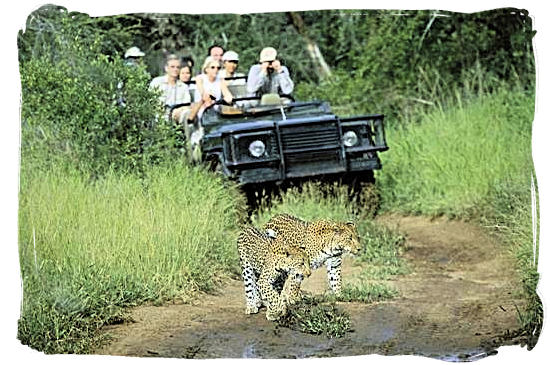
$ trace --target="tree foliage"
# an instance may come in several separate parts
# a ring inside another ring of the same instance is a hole
[[[19,44],[23,90],[24,143],[35,148],[48,140],[49,148],[60,150],[78,160],[88,156],[102,159],[109,165],[136,166],[147,146],[156,146],[169,137],[168,129],[154,123],[156,109],[153,96],[147,91],[148,75],[144,70],[126,69],[120,61],[125,48],[136,45],[146,51],[145,63],[149,74],[155,76],[162,73],[162,60],[167,53],[192,56],[196,62],[195,73],[203,61],[209,46],[215,43],[240,54],[240,71],[245,72],[257,61],[260,50],[267,45],[277,48],[281,59],[288,67],[297,86],[295,92],[298,99],[328,99],[338,114],[385,113],[389,121],[414,119],[419,109],[433,107],[457,92],[477,95],[503,86],[532,90],[536,81],[532,42],[534,32],[527,11],[508,8],[470,14],[440,11],[330,10],[291,13],[223,14],[194,15],[186,14],[129,14],[96,18],[54,6],[46,6],[30,14],[25,32],[19,34]],[[316,45],[331,72],[329,77],[323,77],[307,48]],[[122,80],[125,84],[126,108],[118,108],[116,102],[120,92],[116,87]],[[164,149],[155,147],[156,153]]]

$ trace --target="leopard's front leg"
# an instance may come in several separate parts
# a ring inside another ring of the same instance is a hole
[[[277,280],[279,275],[276,271],[274,272],[268,272],[269,270],[262,273],[258,281],[258,285],[262,298],[265,302],[267,307],[266,318],[271,321],[274,321],[285,315],[287,310],[285,301],[284,301],[279,293],[274,289],[274,285]]]
[[[242,275],[244,283],[245,296],[246,300],[246,305],[245,314],[251,314],[258,313],[260,306],[261,308],[262,302],[261,297],[258,289],[258,285],[256,281],[256,275],[252,267],[243,263],[242,268]]]
[[[336,257],[332,257],[326,260],[326,266],[327,270],[328,280],[329,287],[333,294],[340,294],[342,285],[341,275],[341,271],[342,257],[337,255]]]
[[[303,278],[289,278],[285,282],[281,294],[281,299],[287,304],[291,305],[295,304],[300,301],[301,297],[301,293],[300,289]]]

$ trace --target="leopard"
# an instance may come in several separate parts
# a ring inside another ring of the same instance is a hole
[[[327,275],[329,291],[336,296],[341,294],[342,287],[341,268],[343,254],[357,255],[361,248],[360,240],[355,222],[341,222],[324,219],[320,219],[310,222],[286,213],[273,216],[263,227],[265,234],[273,240],[279,240],[283,244],[302,250],[308,256],[312,270],[316,269],[325,264],[327,271]],[[288,304],[295,304],[300,298],[300,287],[290,283],[286,293]]]
[[[284,244],[281,239],[272,238],[256,227],[251,226],[241,229],[237,242],[244,284],[246,307],[245,314],[257,314],[262,306],[267,306],[266,317],[269,321],[274,321],[288,314],[288,307],[295,287],[300,288],[302,281],[311,275],[309,258],[304,251],[292,246]]]

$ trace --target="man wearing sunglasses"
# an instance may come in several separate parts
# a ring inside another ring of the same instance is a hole
[[[247,90],[250,95],[260,97],[265,94],[270,93],[285,94],[287,95],[292,93],[294,85],[286,66],[283,66],[277,58],[277,51],[271,47],[265,47],[260,54],[260,63],[252,66],[249,71],[247,83]]]

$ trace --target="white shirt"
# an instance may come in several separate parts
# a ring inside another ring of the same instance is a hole
[[[227,76],[226,70],[222,69],[218,74],[219,77],[223,79],[227,77],[243,77],[246,76],[242,73],[235,72],[232,76]],[[247,79],[243,78],[242,79],[230,80],[226,80],[228,86],[237,85],[246,85],[246,80]]]
[[[159,98],[162,103],[169,106],[185,103],[189,103],[191,100],[189,89],[187,85],[178,79],[174,85],[170,85],[168,82],[168,76],[166,75],[155,77],[151,82],[149,88],[151,89],[155,88],[160,89],[162,93]]]
[[[204,92],[214,96],[216,100],[220,100],[222,96],[221,87],[221,79],[218,75],[212,83],[205,74],[201,74],[196,77],[197,81],[200,78],[202,81],[202,85]],[[195,101],[199,100],[203,97],[199,94],[198,86],[195,91]]]

